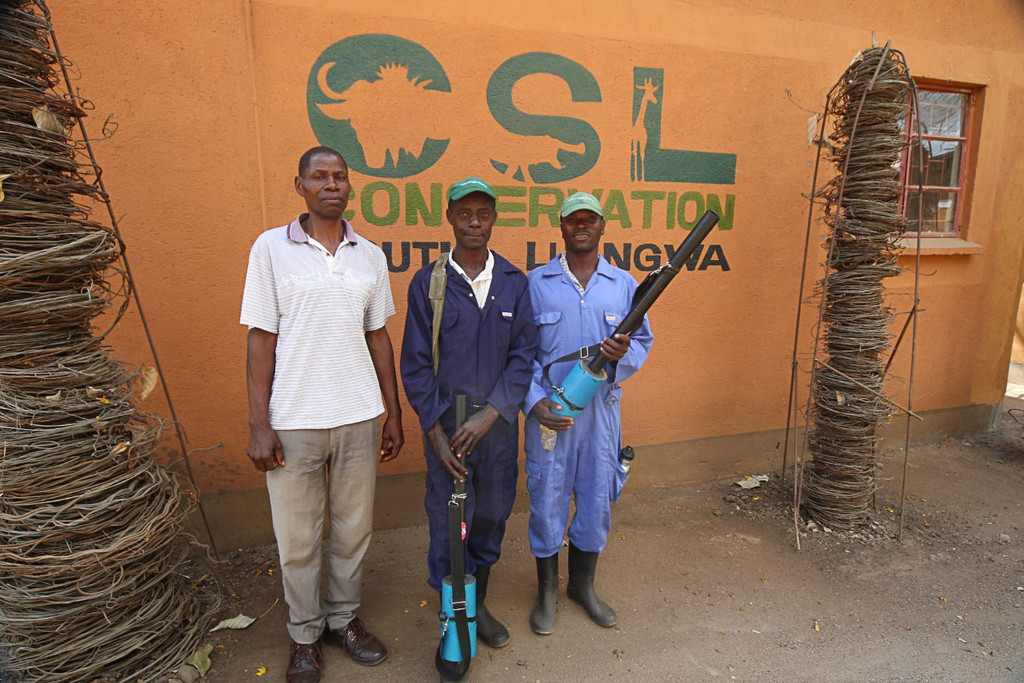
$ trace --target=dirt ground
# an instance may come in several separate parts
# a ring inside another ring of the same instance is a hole
[[[773,480],[765,487],[742,491],[732,480],[625,495],[614,507],[612,536],[597,571],[599,592],[620,614],[617,628],[599,629],[564,595],[565,553],[555,634],[543,637],[532,634],[527,621],[536,591],[535,566],[528,550],[526,513],[516,513],[509,522],[502,560],[493,571],[488,605],[511,629],[511,644],[497,651],[481,645],[466,681],[686,680],[1024,681],[1024,425],[1024,401],[1008,396],[997,431],[911,449],[903,538],[895,542],[903,459],[899,449],[887,453],[874,524],[869,533],[847,536],[802,525],[798,551],[788,492]],[[376,533],[366,562],[363,621],[386,641],[392,655],[381,666],[369,670],[352,663],[341,651],[325,646],[325,681],[360,680],[437,681],[432,659],[438,636],[436,595],[425,583],[426,528],[414,527]],[[288,653],[286,614],[274,546],[229,552],[227,573],[241,597],[227,600],[224,617],[240,613],[261,618],[246,630],[212,632],[212,666],[204,680],[230,682],[283,679]]]

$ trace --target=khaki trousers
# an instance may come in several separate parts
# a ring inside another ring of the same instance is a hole
[[[279,550],[285,599],[289,608],[288,630],[293,641],[305,644],[316,642],[327,624],[332,630],[343,628],[354,616],[361,599],[362,561],[370,543],[380,428],[380,417],[363,422],[322,430],[278,430],[277,434],[283,448],[285,464],[266,473],[274,531]],[[326,593],[321,601],[320,591],[325,507],[330,517],[330,535],[327,556]]]

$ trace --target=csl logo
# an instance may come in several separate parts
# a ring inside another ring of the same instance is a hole
[[[366,34],[346,38],[328,47],[313,64],[307,88],[307,107],[313,129],[320,142],[341,152],[353,170],[366,175],[389,178],[407,177],[426,171],[442,157],[450,141],[443,108],[451,102],[444,96],[452,91],[447,74],[431,53],[415,42],[387,34]],[[390,123],[397,120],[401,126]]]
[[[460,127],[448,77],[442,65],[426,48],[408,39],[386,34],[363,34],[342,39],[327,48],[315,61],[307,81],[307,108],[313,130],[320,143],[338,149],[357,173],[383,178],[403,178],[419,174],[433,166],[445,154],[454,132]],[[598,130],[581,118],[526,113],[513,100],[513,89],[520,80],[533,74],[550,74],[565,82],[573,102],[603,102],[599,83],[585,66],[562,55],[542,51],[515,55],[496,68],[487,82],[486,100],[492,119],[515,138],[507,154],[485,155],[494,170],[514,181],[552,184],[565,182],[587,174],[598,162],[603,145]],[[629,178],[636,182],[734,184],[737,155],[661,148],[662,100],[667,86],[662,68],[633,67],[633,108],[623,107],[624,130],[629,132]]]

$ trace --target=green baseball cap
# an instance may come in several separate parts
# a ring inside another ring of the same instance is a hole
[[[567,198],[563,203],[560,210],[560,216],[565,217],[579,210],[590,210],[603,218],[603,212],[599,201],[594,195],[583,192],[576,192]]]
[[[479,178],[475,177],[468,177],[453,184],[448,192],[448,202],[460,199],[465,196],[474,192],[480,192],[487,195],[496,201],[497,197],[493,190],[486,182]]]

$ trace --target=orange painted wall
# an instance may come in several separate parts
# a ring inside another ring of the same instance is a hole
[[[260,231],[289,221],[303,208],[291,185],[297,157],[317,141],[307,111],[306,88],[312,66],[326,47],[351,35],[386,32],[419,43],[438,59],[452,83],[441,107],[422,113],[439,121],[452,140],[440,161],[416,176],[389,180],[402,192],[409,181],[424,188],[474,173],[504,186],[518,184],[489,164],[492,157],[515,158],[524,142],[497,124],[486,105],[487,80],[504,61],[530,51],[560,54],[586,67],[600,86],[601,102],[572,102],[565,82],[544,73],[522,79],[512,93],[522,111],[584,119],[601,135],[601,154],[594,168],[572,181],[517,183],[581,189],[605,188],[735,195],[733,227],[713,233],[730,265],[683,274],[651,315],[657,341],[647,367],[625,387],[625,437],[638,446],[777,429],[784,427],[790,356],[814,148],[808,143],[807,119],[859,49],[889,40],[907,55],[914,76],[974,84],[984,91],[966,238],[983,246],[980,255],[924,255],[915,408],[925,410],[997,403],[1010,355],[1024,253],[1024,133],[1019,124],[1024,105],[1024,7],[1016,0],[936,0],[925,4],[788,1],[766,4],[747,0],[553,3],[531,0],[515,3],[412,2],[357,3],[322,0],[217,0],[189,3],[51,0],[50,5],[62,47],[76,64],[81,92],[96,104],[88,125],[97,137],[108,113],[119,123],[117,134],[96,145],[169,381],[192,447],[199,449],[192,461],[204,493],[260,488],[261,479],[244,456],[247,434],[244,382],[245,330],[236,323],[248,249]],[[663,68],[662,147],[736,154],[735,184],[631,182],[629,169],[634,67]],[[629,201],[633,227],[610,223],[606,242],[678,244],[684,235],[655,211],[650,228],[641,227],[639,201]],[[522,266],[527,243],[556,241],[558,232],[542,220],[539,226],[497,228],[491,246]],[[405,224],[403,211],[396,225],[375,227],[356,214],[355,229],[376,241],[450,240],[448,228]],[[121,359],[152,364],[135,310],[110,339]],[[406,410],[407,451],[381,474],[422,470],[415,417]],[[391,277],[399,312],[389,325],[393,340],[400,341],[410,269]],[[891,283],[896,309],[909,310],[913,281],[909,272]],[[166,416],[164,400],[155,392],[143,407]],[[380,178],[356,173],[355,192]],[[397,132],[410,124],[385,114],[384,122]],[[820,251],[814,244],[810,277],[817,277]],[[909,368],[902,354],[895,371],[905,377]],[[384,211],[382,193],[374,210]]]

